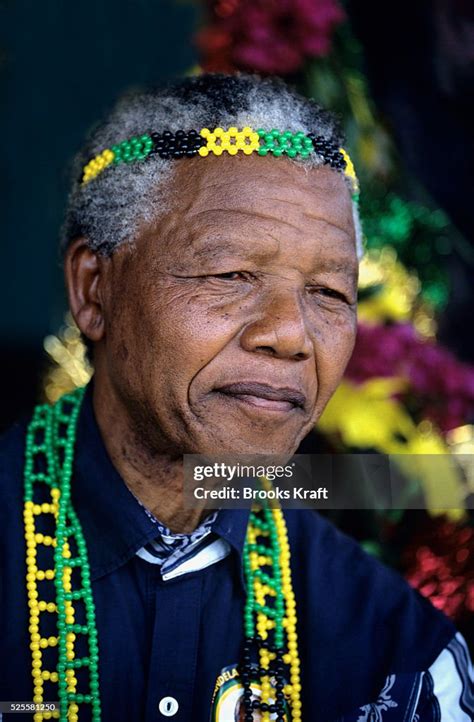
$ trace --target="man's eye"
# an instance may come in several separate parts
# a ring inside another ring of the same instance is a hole
[[[239,272],[233,271],[235,272],[229,272],[217,274],[212,274],[212,277],[224,280],[236,280],[244,278],[245,276],[243,272]]]
[[[310,287],[310,291],[312,295],[317,295],[342,301],[346,303],[350,303],[348,299],[344,293],[328,287]]]

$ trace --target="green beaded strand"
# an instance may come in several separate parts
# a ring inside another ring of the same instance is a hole
[[[71,503],[71,482],[77,421],[84,391],[80,389],[59,400],[53,408],[45,405],[36,408],[27,433],[25,455],[25,503],[33,503],[34,483],[39,481],[60,492],[56,528],[55,570],[56,604],[58,616],[58,685],[60,708],[59,718],[61,722],[69,722],[69,703],[91,703],[93,722],[101,722],[101,711],[99,689],[98,663],[99,655],[94,603],[92,594],[86,545],[80,523]],[[69,693],[66,669],[89,667],[90,694]],[[88,635],[89,656],[76,659],[67,659],[67,634],[71,632]],[[86,625],[72,624],[66,621],[66,603],[74,599],[84,599]],[[64,566],[80,568],[82,589],[66,592],[64,588]],[[68,560],[64,554],[68,538],[74,538],[78,551],[78,558]],[[35,469],[36,454],[45,454],[47,470],[42,472]],[[37,434],[43,432],[44,440],[37,444]],[[59,435],[61,424],[66,427],[64,436]],[[65,411],[65,406],[71,406],[70,412]],[[62,450],[63,456],[62,463],[59,456]]]

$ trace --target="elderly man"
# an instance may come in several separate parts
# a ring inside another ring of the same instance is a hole
[[[71,312],[93,352],[94,382],[50,407],[38,406],[28,424],[11,429],[1,444],[1,549],[2,574],[0,699],[20,701],[27,718],[118,722],[272,720],[328,722],[470,720],[473,709],[471,668],[465,643],[449,621],[403,582],[314,512],[271,508],[207,511],[182,504],[183,454],[292,454],[317,420],[338,385],[352,351],[356,330],[357,269],[360,252],[356,176],[330,115],[281,84],[252,77],[202,75],[150,93],[126,98],[92,137],[80,157],[64,230],[64,263]]]

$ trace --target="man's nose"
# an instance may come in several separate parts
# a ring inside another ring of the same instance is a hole
[[[270,292],[261,303],[261,307],[257,319],[250,321],[245,327],[240,339],[241,345],[247,351],[258,352],[279,358],[298,360],[304,360],[310,358],[314,353],[312,340],[309,333],[302,300],[299,293],[294,289],[284,289]]]

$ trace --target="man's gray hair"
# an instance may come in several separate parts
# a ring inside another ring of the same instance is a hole
[[[110,167],[87,184],[82,185],[82,169],[90,159],[113,145],[137,135],[154,132],[200,129],[204,127],[246,127],[298,131],[313,133],[339,145],[343,143],[339,127],[333,116],[314,102],[298,94],[278,79],[263,79],[254,75],[203,74],[182,79],[152,91],[129,94],[121,99],[105,122],[93,131],[85,146],[75,159],[73,185],[69,198],[61,242],[63,252],[74,238],[86,237],[91,248],[107,256],[124,243],[132,244],[141,226],[166,211],[170,204],[167,194],[167,183],[171,178],[175,160],[162,159],[156,154],[141,162],[124,163]],[[361,232],[357,204],[352,203],[358,255],[362,254]],[[307,159],[293,161],[308,167],[323,165],[323,159],[314,152]]]

